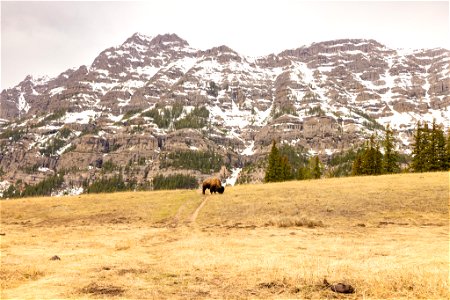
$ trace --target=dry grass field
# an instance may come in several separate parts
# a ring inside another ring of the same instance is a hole
[[[157,298],[336,298],[340,299],[369,298],[406,298],[449,299],[449,172],[335,179],[228,187],[223,195],[202,195],[200,190],[104,194],[54,198],[37,198],[1,201],[1,273],[1,299],[14,298],[122,298],[130,299]],[[325,278],[331,283],[347,283],[355,287],[355,293],[347,295],[335,293],[322,283]],[[56,254],[61,260],[50,260]]]

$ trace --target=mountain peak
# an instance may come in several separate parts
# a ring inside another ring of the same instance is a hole
[[[138,32],[136,32],[123,43],[124,44],[128,44],[133,43],[141,45],[148,45],[151,41],[152,39],[153,38],[142,34]]]
[[[150,44],[155,46],[166,45],[186,46],[190,46],[189,45],[186,40],[181,39],[178,35],[174,34],[164,34],[162,35],[158,35],[151,40]]]

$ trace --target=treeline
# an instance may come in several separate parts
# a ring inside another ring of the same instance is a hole
[[[175,129],[190,128],[202,128],[207,125],[208,120],[209,116],[209,111],[204,107],[195,107],[192,111],[183,118],[174,122],[174,125]]]
[[[172,167],[177,168],[188,169],[192,169],[200,171],[203,173],[210,173],[211,171],[218,172],[223,164],[223,160],[220,155],[211,150],[207,151],[196,151],[187,150],[183,151],[178,151],[172,152],[165,156],[161,157],[160,166],[162,168]]]
[[[326,163],[327,168],[326,173],[324,166],[316,155],[308,159],[303,149],[294,152],[293,147],[284,144],[278,149],[275,142],[273,142],[271,151],[267,159],[267,166],[265,174],[265,182],[270,182],[319,178],[324,175],[330,177],[390,174],[404,171],[417,172],[444,171],[450,169],[450,131],[446,137],[442,127],[433,121],[432,125],[418,123],[414,136],[412,155],[399,154],[396,150],[396,141],[393,131],[387,125],[383,139],[379,140],[376,136],[371,136],[362,148],[350,150],[344,153],[340,153],[330,157]]]
[[[14,129],[7,129],[3,132],[0,135],[0,139],[10,139],[15,142],[19,141],[26,132],[25,129],[21,128],[16,128]]]
[[[198,183],[196,178],[194,176],[190,175],[178,174],[173,175],[167,175],[169,176],[158,175],[153,178],[153,190],[160,190],[181,189],[194,189],[198,187]]]
[[[375,175],[396,173],[400,172],[399,155],[397,151],[395,151],[395,141],[392,130],[388,126],[385,132],[385,137],[381,143],[384,149],[384,155],[380,150],[380,143],[376,140],[375,136],[371,136],[368,142],[364,144],[362,151],[359,152],[354,161],[352,167],[352,175]]]
[[[102,178],[93,182],[90,185],[86,180],[83,185],[85,193],[109,193],[113,192],[126,191],[135,190],[139,187],[136,180],[130,180],[125,182],[121,173],[108,178]]]
[[[202,128],[207,125],[207,123],[209,116],[209,112],[204,106],[196,107],[184,117],[180,119],[178,118],[182,115],[184,108],[183,104],[180,102],[176,102],[170,107],[164,107],[158,104],[152,109],[141,114],[141,116],[146,117],[152,118],[154,123],[160,128],[168,128],[173,123],[174,128],[178,130],[184,128]]]
[[[125,191],[146,190],[152,190],[187,189],[193,189],[198,187],[197,179],[193,176],[189,175],[180,174],[165,176],[160,174],[154,177],[151,185],[150,182],[139,183],[134,179],[125,181],[121,173],[108,178],[102,178],[90,183],[86,181],[83,183],[85,193],[108,193]]]
[[[414,138],[412,168],[415,172],[442,171],[450,169],[450,129],[445,139],[444,131],[442,127],[436,124],[435,119],[430,128],[427,123],[422,124],[418,122]]]
[[[31,185],[25,184],[22,188],[21,182],[18,182],[14,185],[10,185],[8,189],[3,192],[3,198],[20,198],[24,197],[47,196],[51,196],[52,193],[61,187],[64,181],[63,174],[57,174],[47,178],[40,182],[35,185]]]
[[[183,104],[179,102],[175,102],[171,107],[164,107],[160,104],[158,104],[152,109],[141,114],[140,116],[153,118],[153,122],[160,128],[168,128],[171,123],[172,122],[179,117],[180,117],[183,111]]]
[[[323,171],[323,166],[317,155],[308,159],[306,155],[303,151],[303,149],[298,150],[290,145],[282,145],[279,150],[275,141],[273,141],[271,151],[268,158],[268,165],[265,174],[264,182],[277,182],[298,179],[296,180],[314,179],[321,178]]]
[[[412,153],[411,163],[409,167],[409,171],[416,172],[444,171],[450,169],[450,131],[446,138],[442,126],[437,124],[435,120],[433,120],[431,127],[426,123],[418,122],[415,132]],[[368,143],[365,144],[363,149],[353,162],[352,175],[376,175],[383,174],[396,173],[401,172],[400,163],[404,162],[404,158],[395,149],[395,140],[392,130],[387,126],[385,137],[381,143],[384,150],[382,155],[379,144],[372,135]]]

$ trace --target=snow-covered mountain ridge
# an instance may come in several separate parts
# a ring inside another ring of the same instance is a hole
[[[70,134],[63,139],[67,148],[76,144],[77,150],[104,140],[109,144],[121,138],[128,139],[125,144],[137,138],[130,151],[139,156],[134,149],[144,147],[142,141],[152,144],[148,149],[152,162],[148,159],[147,168],[157,171],[158,151],[183,148],[182,138],[188,136],[191,141],[187,148],[216,149],[228,158],[228,165],[236,168],[266,152],[271,140],[302,146],[312,153],[327,155],[353,147],[374,132],[389,124],[398,133],[400,151],[409,152],[412,132],[418,120],[431,122],[434,118],[447,129],[450,123],[450,51],[445,49],[399,50],[391,49],[373,40],[351,39],[322,42],[257,58],[243,56],[226,46],[215,47],[205,51],[192,48],[186,41],[174,34],[168,34],[151,37],[136,33],[119,46],[109,48],[101,52],[90,65],[67,70],[54,78],[35,78],[28,76],[16,86],[2,91],[0,102],[0,120],[3,124],[1,131],[23,131],[18,138],[3,140],[0,165],[11,178],[16,178],[21,163],[16,162],[18,153],[24,158],[29,156],[42,165],[51,169],[72,167],[64,156],[77,151],[42,156],[39,151],[56,138],[62,128],[69,127]],[[159,110],[172,107],[176,103],[183,104],[182,119],[195,107],[205,107],[209,112],[208,125],[203,128],[176,130],[172,124],[164,128],[158,125],[154,118],[143,114],[157,106]],[[81,165],[91,165],[108,151],[98,153],[95,146],[84,150],[86,154]],[[117,151],[125,149],[123,143],[115,145]],[[32,163],[25,158],[26,166]]]

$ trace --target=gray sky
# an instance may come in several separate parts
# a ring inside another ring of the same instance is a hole
[[[392,48],[428,48],[441,47],[450,48],[449,1],[434,2],[386,1],[379,2],[359,1],[348,2],[336,1],[259,0],[160,0],[140,2],[1,2],[1,89],[14,86],[30,74],[36,76],[45,75],[54,76],[69,68],[90,64],[102,50],[122,43],[135,32],[151,36],[166,33],[176,33],[193,47],[204,50],[215,46],[226,45],[243,55],[256,56],[265,55],[322,41],[341,38],[372,38]]]

